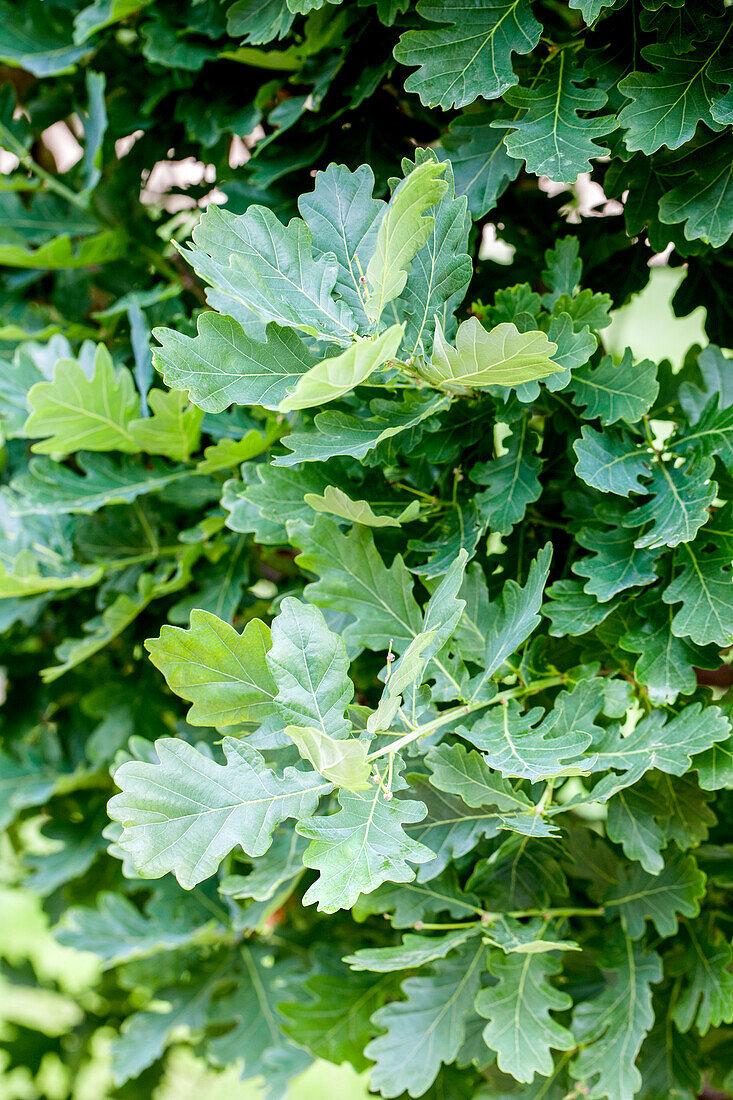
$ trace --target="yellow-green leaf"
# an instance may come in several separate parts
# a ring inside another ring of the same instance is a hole
[[[323,731],[313,727],[303,727],[288,725],[284,732],[294,743],[303,758],[309,761],[322,776],[338,786],[353,791],[368,790],[369,784],[370,766],[367,762],[367,743],[349,738],[340,740],[332,738]]]
[[[282,412],[319,406],[338,398],[366,380],[377,367],[396,355],[403,337],[403,326],[396,323],[374,340],[355,341],[348,349],[339,355],[324,360],[301,376],[292,393],[280,403],[279,407]]]
[[[353,500],[342,490],[334,486],[327,486],[322,495],[311,493],[305,494],[304,499],[307,504],[316,511],[336,515],[343,519],[373,527],[400,527],[402,523],[412,521],[419,513],[419,503],[413,500],[396,517],[388,515],[376,514],[367,500]]]
[[[489,330],[485,329],[477,318],[473,317],[459,325],[455,348],[447,341],[439,322],[436,327],[431,363],[419,366],[420,375],[434,385],[457,392],[494,385],[513,386],[544,378],[562,369],[551,358],[558,346],[539,330],[521,333],[513,323],[504,322]]]

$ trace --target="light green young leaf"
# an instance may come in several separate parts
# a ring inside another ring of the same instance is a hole
[[[88,377],[80,363],[72,359],[60,359],[56,365],[53,381],[36,383],[27,394],[31,413],[24,427],[25,435],[49,437],[32,445],[33,450],[44,454],[116,450],[131,453],[137,452],[140,448],[129,427],[138,410],[138,401],[132,377],[126,367],[117,371],[106,348],[101,344],[96,351],[93,376]]]
[[[295,381],[313,367],[317,362],[299,336],[291,330],[270,323],[263,334],[264,342],[250,337],[235,319],[206,310],[199,317],[197,323],[198,336],[189,337],[168,329],[155,329],[153,334],[162,346],[153,350],[153,362],[169,386],[185,390],[194,404],[206,412],[219,413],[233,403],[244,405],[257,404],[275,410]]]
[[[34,554],[28,550],[23,550],[13,560],[6,563],[0,561],[0,598],[15,598],[68,589],[79,589],[97,585],[105,573],[102,567],[94,566],[76,566],[52,572],[42,571]]]
[[[388,729],[402,703],[402,696],[410,689],[418,689],[423,682],[432,659],[443,674],[447,670],[436,656],[452,635],[461,617],[466,602],[457,597],[462,585],[467,559],[466,551],[461,550],[431,596],[424,613],[422,630],[414,636],[400,658],[391,668],[378,708],[368,719],[367,727],[371,732]]]
[[[279,436],[280,430],[276,423],[271,423],[266,426],[264,435],[255,429],[251,429],[239,440],[226,437],[207,447],[204,452],[204,457],[197,463],[196,472],[200,474],[210,474],[236,468],[242,463],[266,450]]]
[[[203,411],[189,404],[187,395],[180,391],[152,390],[148,399],[152,413],[150,417],[131,420],[128,427],[140,450],[150,455],[162,455],[174,460],[186,461],[198,445]]]
[[[130,760],[117,769],[114,779],[121,791],[108,802],[109,816],[124,826],[117,846],[131,855],[137,872],[144,877],[155,878],[172,871],[186,890],[214,874],[223,858],[238,845],[248,856],[260,856],[269,848],[274,829],[283,819],[304,817],[313,811],[319,796],[331,788],[314,773],[286,768],[281,778],[268,768],[262,756],[243,742],[227,737],[222,741],[227,764],[221,765],[180,739],[165,738],[155,742],[159,763]]]
[[[466,551],[460,550],[433,592],[425,608],[422,630],[425,633],[435,632],[428,655],[433,656],[450,639],[458,625],[466,605],[459,594],[462,588],[468,557]]]
[[[389,730],[402,703],[402,694],[413,685],[420,686],[428,659],[423,656],[426,650],[431,647],[436,635],[435,631],[420,632],[409,644],[397,664],[390,672],[377,708],[367,719],[367,729],[372,733]]]
[[[193,704],[187,715],[189,724],[221,727],[245,722],[258,724],[274,712],[274,698],[277,690],[266,659],[271,643],[270,629],[258,619],[249,620],[241,635],[230,625],[209,612],[197,609],[191,612],[189,629],[164,625],[158,638],[148,639],[145,644],[154,665],[163,673],[171,690]]]
[[[388,527],[400,527],[402,523],[410,522],[418,516],[420,508],[418,501],[412,501],[396,517],[383,514],[376,514],[367,500],[353,500],[340,488],[330,485],[324,489],[323,494],[306,493],[304,499],[308,505],[316,511],[331,514],[354,523],[359,523],[366,526],[379,528]]]
[[[370,786],[369,780],[371,768],[366,759],[368,747],[366,742],[356,740],[352,738],[343,738],[336,740],[319,728],[287,725],[284,732],[294,743],[303,758],[309,761],[317,772],[334,785],[355,792],[367,790]]]
[[[538,330],[522,333],[512,323],[503,323],[487,331],[475,316],[461,323],[458,329],[455,348],[445,339],[439,320],[436,325],[431,361],[420,363],[418,367],[421,376],[431,384],[458,393],[494,385],[511,387],[556,373],[561,369],[551,358],[557,347],[544,333]]]
[[[309,370],[298,379],[295,389],[280,402],[279,411],[286,412],[322,405],[337,399],[365,381],[380,366],[396,355],[403,338],[403,326],[396,323],[373,340],[358,340],[340,355],[326,359]]]
[[[432,210],[434,224],[427,242],[416,254],[402,295],[407,320],[405,337],[409,355],[413,356],[423,348],[428,355],[431,349],[436,320],[440,319],[444,331],[452,325],[454,309],[460,304],[473,274],[473,265],[467,251],[470,223],[465,196],[456,197],[452,169],[449,162],[444,169],[448,189]],[[434,150],[420,149],[416,152],[416,165],[408,160],[403,160],[404,173],[416,170],[416,166],[436,157]]]
[[[371,292],[364,309],[371,321],[378,323],[386,304],[399,296],[404,288],[412,261],[419,250],[428,240],[435,224],[434,218],[425,216],[425,211],[436,204],[448,190],[448,182],[439,178],[445,171],[445,165],[428,159],[399,183],[382,215],[377,234],[375,250],[367,266],[366,277]]]
[[[371,1087],[389,1099],[405,1093],[412,1097],[421,1097],[435,1080],[442,1064],[451,1064],[465,1040],[467,1020],[473,1015],[474,998],[479,989],[487,952],[483,945],[470,942],[446,959],[439,959],[427,973],[408,978],[401,985],[407,999],[389,1004],[373,1015],[373,1023],[385,1032],[369,1044],[364,1053],[376,1063],[371,1073]]]
[[[30,247],[20,235],[13,241],[13,233],[4,232],[5,242],[0,242],[0,265],[23,269],[44,269],[52,271],[74,270],[114,262],[121,258],[129,247],[129,241],[122,229],[108,229],[82,238],[75,247],[68,233],[56,236],[37,247]]]
[[[499,1068],[519,1081],[531,1083],[536,1072],[548,1077],[553,1071],[552,1049],[569,1050],[576,1044],[572,1033],[553,1019],[550,1012],[566,1010],[572,1003],[571,996],[554,988],[548,979],[561,971],[560,961],[545,953],[513,954],[505,955],[497,952],[492,955],[489,970],[498,980],[497,984],[480,992],[476,1000],[476,1010],[489,1021],[482,1033],[487,1046],[496,1051]]]

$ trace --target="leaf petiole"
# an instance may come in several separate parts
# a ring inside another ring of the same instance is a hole
[[[390,744],[374,752],[367,757],[367,761],[371,762],[385,755],[397,752],[411,743],[433,732],[443,726],[485,707],[511,699],[520,698],[563,683],[565,678],[558,675],[541,679],[519,687],[502,691],[490,699],[473,702],[449,709],[430,722],[418,726],[409,733],[402,736]]]

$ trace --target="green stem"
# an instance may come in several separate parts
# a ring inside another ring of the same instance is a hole
[[[186,548],[184,544],[175,544],[177,545],[158,547],[153,550],[123,558],[107,563],[101,563],[106,571],[111,571],[125,568],[129,566],[157,560],[162,557],[179,554]]]
[[[604,907],[597,907],[593,908],[556,908],[538,909],[518,911],[512,911],[502,914],[490,914],[494,919],[504,916],[513,918],[546,917],[551,918],[555,917],[586,916],[600,916],[604,915],[605,911]]]
[[[181,279],[177,270],[162,256],[152,248],[146,245],[138,245],[138,250],[148,261],[155,270],[166,278],[172,283],[181,284]]]
[[[434,495],[428,494],[417,489],[403,482],[397,481],[391,483],[396,487],[404,490],[424,499],[434,505],[438,505],[446,503]]]
[[[419,921],[413,926],[417,931],[425,930],[456,930],[483,925],[489,926],[502,918],[522,919],[521,918],[541,917],[549,919],[576,916],[603,916],[605,911],[603,907],[586,908],[578,907],[568,907],[564,908],[530,909],[503,912],[494,912],[482,911],[481,919],[473,921],[450,923],[426,923]]]
[[[442,726],[477,710],[507,700],[519,698],[563,683],[565,677],[559,675],[544,678],[523,686],[498,692],[493,698],[454,707],[445,711],[432,721],[416,727],[413,731],[400,737],[395,741],[369,755],[366,761],[371,762],[383,756],[399,751],[407,745],[433,732]]]
[[[472,928],[482,924],[481,919],[476,921],[453,923],[426,923],[419,921],[413,926],[417,931],[426,930],[432,931],[433,930],[460,930],[466,928]]]
[[[88,210],[88,201],[67,187],[35,161],[5,125],[0,122],[0,140],[5,148],[16,156],[23,167],[45,182],[48,188],[72,204],[83,210]]]
[[[546,787],[540,799],[535,808],[535,812],[539,815],[541,815],[548,809],[551,802],[553,793],[555,780],[551,778],[547,783]]]

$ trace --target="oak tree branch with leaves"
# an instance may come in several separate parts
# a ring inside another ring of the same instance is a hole
[[[5,669],[0,734],[0,1094],[20,1100],[363,1100],[369,1095],[406,1100],[684,1100],[733,1094],[733,672],[733,183],[733,15],[723,0],[232,0],[0,0],[0,430],[0,664]],[[619,345],[620,308],[657,287],[660,271],[676,284],[671,308],[646,305],[650,331]],[[670,358],[653,333],[692,313],[705,326]]]

